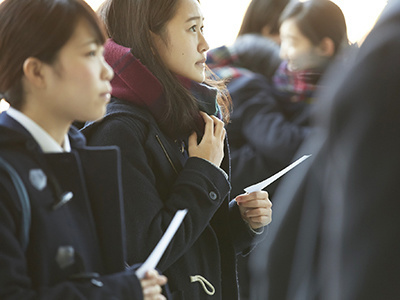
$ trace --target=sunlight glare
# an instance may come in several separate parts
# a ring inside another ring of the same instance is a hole
[[[233,43],[239,30],[242,19],[250,0],[201,0],[202,9],[205,16],[205,34],[210,47],[213,48],[223,45],[228,45]],[[372,28],[383,9],[387,5],[387,0],[331,0],[341,8],[345,16],[347,24],[349,40],[355,42],[362,40],[365,36]],[[96,10],[104,0],[84,0],[95,10]]]
[[[7,110],[10,106],[8,102],[5,101],[5,99],[1,99],[0,102],[0,113]]]
[[[370,31],[376,22],[386,4],[387,4],[387,0],[332,0],[332,2],[336,3],[342,10],[346,20],[348,31],[348,36],[350,41],[354,43],[355,42],[363,40]]]

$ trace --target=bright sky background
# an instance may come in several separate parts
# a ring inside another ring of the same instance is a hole
[[[205,35],[211,49],[212,48],[233,43],[239,30],[242,19],[250,0],[201,0],[201,4],[205,20]],[[387,2],[387,0],[332,0],[341,8],[345,16],[347,24],[349,38],[351,42],[356,42],[363,39],[373,26]],[[96,10],[103,0],[85,0]],[[9,105],[2,100],[0,103],[0,112],[6,109]]]
[[[223,45],[229,45],[234,41],[240,26],[243,17],[250,0],[200,0],[205,18],[205,32],[206,38],[211,48],[217,47]],[[376,20],[387,3],[388,0],[331,0],[341,7],[346,19],[348,30],[348,35],[351,42],[356,42],[364,38],[366,34],[370,31]],[[103,0],[85,0],[96,10]]]
[[[205,35],[211,49],[222,45],[229,45],[234,41],[239,30],[242,19],[250,0],[200,0],[203,13],[205,17]],[[345,16],[348,29],[348,35],[351,42],[355,42],[363,38],[370,30],[386,4],[388,0],[331,0],[341,8]],[[86,0],[95,10],[104,1],[102,0]]]

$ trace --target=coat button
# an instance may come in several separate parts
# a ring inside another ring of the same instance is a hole
[[[212,190],[209,194],[209,198],[212,200],[216,200],[217,198],[217,194],[213,191]]]
[[[91,283],[94,285],[98,287],[103,287],[103,282],[102,282],[98,280],[93,278],[92,280],[91,278]]]

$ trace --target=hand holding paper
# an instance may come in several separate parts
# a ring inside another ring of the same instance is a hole
[[[312,155],[305,155],[300,158],[285,168],[274,175],[259,183],[250,186],[245,188],[245,192],[250,193],[254,192],[255,191],[260,191],[275,181],[302,162],[311,156]]]

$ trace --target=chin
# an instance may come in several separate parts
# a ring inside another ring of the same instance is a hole
[[[206,78],[205,79],[205,74],[204,73],[200,75],[195,81],[200,82],[198,83],[203,83],[204,82]]]
[[[190,77],[192,78],[188,78],[191,80],[199,83],[203,83],[205,79],[204,77]]]

